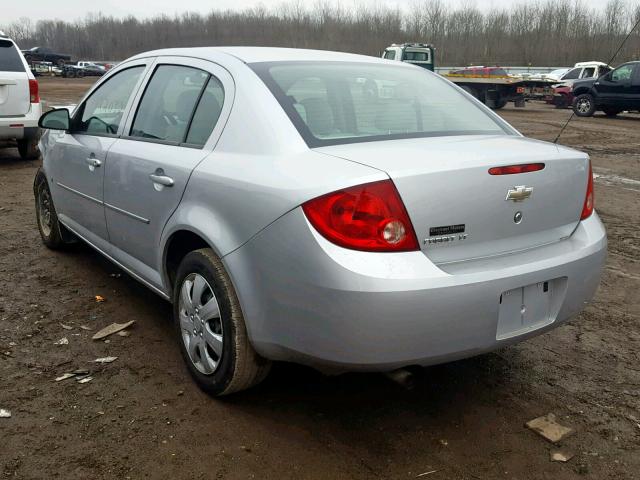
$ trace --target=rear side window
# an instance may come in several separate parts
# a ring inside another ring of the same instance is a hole
[[[201,146],[205,144],[212,132],[219,118],[224,100],[224,90],[220,81],[216,78],[211,76],[203,93],[191,123],[186,140],[186,144]]]
[[[219,117],[224,99],[224,92],[220,81],[203,70],[185,66],[171,65],[160,65],[155,71],[140,102],[130,133],[131,137],[177,144],[187,144],[197,146],[203,146],[213,130]]]
[[[24,72],[25,70],[20,53],[13,42],[6,40],[0,40],[0,72]]]

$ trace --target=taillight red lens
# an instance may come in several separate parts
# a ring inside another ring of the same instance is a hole
[[[496,167],[491,168],[488,170],[489,174],[494,175],[507,175],[524,173],[533,172],[541,170],[545,168],[545,163],[532,163],[530,164],[525,164]]]
[[[29,82],[30,99],[30,103],[34,104],[35,103],[40,103],[39,88],[38,82],[34,79],[30,79]]]
[[[588,181],[587,186],[587,190],[585,199],[581,215],[581,221],[587,218],[593,213],[594,207],[594,196],[593,175],[592,171],[591,162],[589,161]]]
[[[331,242],[346,248],[365,251],[386,252],[419,251],[419,245],[411,222],[398,192],[392,181],[384,180],[343,189],[311,200],[302,205],[305,214],[316,230]]]

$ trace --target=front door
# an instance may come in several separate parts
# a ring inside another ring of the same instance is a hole
[[[598,94],[603,103],[612,107],[625,109],[629,108],[626,104],[630,96],[631,84],[631,79],[634,68],[634,64],[624,64],[598,80],[596,84]]]
[[[166,58],[159,60],[137,104],[137,109],[127,121],[126,134],[111,148],[105,182],[105,212],[111,244],[116,248],[114,255],[135,268],[143,277],[153,282],[158,281],[158,248],[163,228],[179,203],[193,169],[212,151],[223,122],[218,121],[221,115],[228,115],[233,84],[228,73],[210,62],[192,59]]]
[[[87,239],[108,239],[104,214],[103,197],[103,183],[108,151],[112,147],[120,132],[123,117],[136,89],[140,84],[145,65],[134,65],[116,73],[95,89],[90,95],[75,111],[69,132],[56,133],[57,138],[48,158],[52,192],[58,215],[62,221]]]

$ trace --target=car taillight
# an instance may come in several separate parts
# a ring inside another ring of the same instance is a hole
[[[34,104],[35,103],[40,103],[39,88],[38,82],[34,79],[30,79],[29,81],[30,103]]]
[[[302,205],[303,210],[308,219],[317,231],[330,241],[342,247],[358,250],[377,252],[399,252],[419,250],[419,244],[407,212],[396,188],[390,179],[347,188],[310,200]]]
[[[591,162],[589,161],[588,181],[586,195],[581,215],[581,221],[587,218],[593,213],[594,207],[594,196],[593,175],[592,171]]]

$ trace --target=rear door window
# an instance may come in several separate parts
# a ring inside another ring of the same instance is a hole
[[[191,67],[175,65],[162,65],[157,68],[147,86],[138,108],[130,133],[131,137],[179,144],[185,142],[189,127],[199,101],[204,94],[203,90],[207,84],[210,76],[207,72]],[[201,112],[202,116],[211,112]],[[212,99],[207,94],[208,101]]]
[[[8,40],[0,40],[0,72],[24,72],[25,68],[20,54],[14,43]]]

